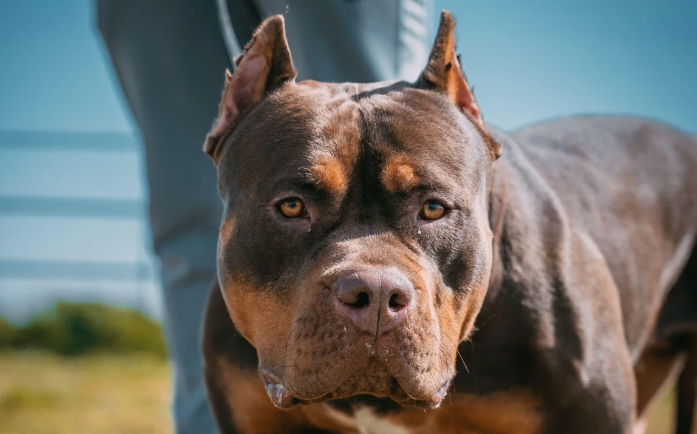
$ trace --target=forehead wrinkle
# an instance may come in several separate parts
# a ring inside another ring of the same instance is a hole
[[[420,186],[439,183],[444,187],[464,184],[470,189],[477,188],[482,174],[480,169],[488,167],[488,148],[475,129],[459,112],[437,98],[408,89],[401,93],[394,95],[390,101],[382,101],[373,107],[371,120],[377,133],[375,138],[384,154],[393,153],[409,155],[412,159],[411,164],[420,180]]]
[[[336,194],[342,194],[347,191],[351,169],[357,158],[360,139],[360,117],[357,104],[348,98],[348,93],[325,102],[323,109],[319,110],[314,123],[314,139],[309,148],[307,158],[308,166],[305,171],[310,180],[319,187]]]
[[[378,174],[379,180],[387,191],[394,193],[405,193],[417,190],[451,190],[452,180],[458,178],[457,173],[450,173],[449,163],[460,159],[452,153],[450,139],[443,143],[440,149],[433,149],[429,141],[434,139],[433,134],[434,129],[430,119],[425,119],[420,110],[401,100],[381,96],[379,99],[374,97],[366,103],[371,103],[368,107],[371,142],[384,159]],[[445,128],[437,128],[437,136],[441,136]],[[424,122],[428,122],[429,126],[424,126]]]

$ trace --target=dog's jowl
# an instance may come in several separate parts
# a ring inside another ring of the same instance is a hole
[[[651,121],[616,117],[583,117],[554,121],[505,134],[486,125],[456,56],[453,17],[444,11],[431,57],[418,81],[365,84],[298,82],[280,16],[263,22],[226,79],[219,116],[203,147],[218,168],[220,194],[225,206],[218,247],[218,276],[211,294],[204,333],[204,347],[209,394],[220,429],[226,433],[474,433],[481,434],[584,433],[634,433],[655,396],[680,374],[681,434],[689,431],[696,368],[693,335],[697,318],[697,255],[693,254],[697,220],[697,140]]]

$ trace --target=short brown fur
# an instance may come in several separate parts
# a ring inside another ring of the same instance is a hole
[[[387,190],[394,193],[401,192],[407,192],[417,186],[420,181],[414,167],[410,164],[409,160],[406,156],[401,155],[390,158],[384,166],[381,178],[383,184]]]
[[[278,16],[260,27],[251,48],[261,40],[274,40],[274,50],[257,45],[269,60],[268,71],[242,59],[232,81],[249,90],[266,83],[258,99],[231,98],[240,110],[232,123],[225,112],[206,149],[216,158],[225,213],[220,236],[218,282],[211,292],[204,334],[207,385],[217,420],[223,433],[288,432],[306,431],[348,433],[404,429],[406,433],[457,432],[484,434],[630,434],[655,397],[679,372],[679,434],[689,432],[695,396],[697,308],[697,140],[660,123],[633,118],[588,116],[548,122],[506,134],[486,125],[455,55],[454,18],[445,11],[429,63],[417,83],[295,83],[289,68],[292,64]],[[308,211],[295,219],[279,214],[279,199],[300,198]],[[435,199],[448,209],[435,221],[419,217],[424,204]],[[685,365],[675,364],[689,350]],[[644,375],[645,364],[657,375]]]

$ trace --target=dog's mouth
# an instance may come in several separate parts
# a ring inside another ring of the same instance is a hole
[[[396,379],[392,378],[394,386],[390,392],[385,394],[378,394],[356,390],[352,392],[343,384],[330,392],[315,398],[307,399],[298,398],[281,382],[272,375],[267,373],[261,373],[262,380],[266,391],[270,399],[275,406],[279,408],[287,409],[297,405],[306,405],[347,398],[360,395],[372,395],[381,398],[388,398],[392,400],[403,407],[414,406],[434,409],[438,408],[449,391],[452,381],[452,377],[445,381],[440,386],[430,397],[424,398],[415,398],[408,395],[401,387]]]

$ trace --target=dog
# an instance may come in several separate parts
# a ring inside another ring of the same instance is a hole
[[[218,117],[203,146],[216,164],[224,209],[218,244],[218,275],[210,295],[203,332],[205,373],[210,401],[220,430],[225,433],[497,433],[641,433],[646,413],[658,395],[678,381],[678,434],[690,432],[696,375],[697,267],[697,140],[658,122],[624,117],[589,116],[555,120],[506,134],[485,124],[456,54],[453,15],[443,10],[432,53],[418,81],[363,84],[297,82],[281,15],[264,20],[236,62],[235,74],[227,73]]]

